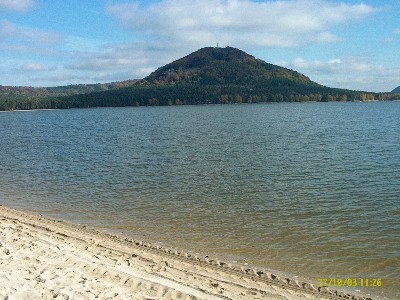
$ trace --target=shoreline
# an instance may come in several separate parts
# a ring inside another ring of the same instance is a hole
[[[93,299],[97,298],[122,299],[278,299],[284,300],[305,299],[343,299],[366,300],[371,298],[317,286],[280,275],[232,265],[203,256],[195,256],[190,253],[98,231],[85,226],[35,215],[0,205],[0,285],[4,287],[0,292],[0,299],[31,299],[33,294],[42,299]]]
[[[119,106],[99,106],[81,107],[59,108],[46,108],[24,109],[4,110],[0,110],[0,112],[23,112],[46,111],[60,110],[81,109],[98,109],[121,108],[136,108],[140,107],[144,108],[155,107],[170,107],[193,106],[210,106],[217,105],[215,106],[234,105],[249,105],[279,104],[304,104],[327,103],[365,103],[388,102],[400,102],[400,99],[384,100],[375,99],[373,100],[364,100],[342,101],[302,101],[298,102],[292,101],[282,101],[276,102],[270,101],[249,103],[245,102],[241,103],[229,103],[225,104],[217,103],[201,103],[197,104],[169,105],[158,105],[154,106],[144,105],[135,106],[137,105]]]

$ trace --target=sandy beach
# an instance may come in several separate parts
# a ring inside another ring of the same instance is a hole
[[[186,252],[165,248],[147,243],[102,233],[84,226],[51,219],[15,210],[0,205],[0,299],[158,299],[279,299],[283,300],[306,299],[368,299],[361,297],[331,290],[325,287],[319,288],[308,283],[304,283],[288,278],[279,277],[273,274],[231,265],[205,257],[198,257]]]

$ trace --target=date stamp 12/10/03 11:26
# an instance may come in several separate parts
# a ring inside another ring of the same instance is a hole
[[[318,278],[318,287],[324,287],[322,286],[329,287],[382,287],[382,282],[381,278]]]

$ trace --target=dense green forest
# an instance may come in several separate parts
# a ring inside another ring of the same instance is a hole
[[[400,94],[390,93],[372,93],[331,88],[320,85],[312,81],[307,77],[295,71],[267,63],[252,56],[238,49],[229,47],[223,48],[213,48],[209,47],[202,49],[160,68],[142,80],[108,84],[86,85],[80,85],[52,88],[18,88],[0,87],[0,110],[35,109],[55,109],[97,107],[176,105],[189,104],[217,104],[240,103],[291,102],[317,101],[321,102],[336,101],[352,101],[389,100],[400,99]]]

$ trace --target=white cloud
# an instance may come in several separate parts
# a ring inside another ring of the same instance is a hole
[[[18,42],[24,44],[47,45],[55,44],[62,41],[62,37],[59,33],[24,27],[19,26],[13,23],[6,20],[0,20],[0,41],[4,40],[11,41],[14,43]]]
[[[360,58],[350,57],[345,58],[335,58],[325,61],[316,60],[311,61],[301,58],[297,58],[289,62],[282,62],[277,64],[285,67],[294,69],[308,76],[313,80],[321,84],[331,87],[343,88],[355,90],[360,90],[376,92],[388,92],[400,84],[399,80],[400,76],[400,68],[390,68],[374,64],[367,62]]]
[[[173,57],[170,53],[174,51],[168,51],[168,46],[164,47],[160,47],[157,43],[147,42],[148,43],[136,42],[115,45],[114,44],[102,45],[95,51],[90,51],[82,52],[76,51],[74,56],[75,58],[73,62],[65,65],[66,69],[81,71],[111,72],[128,72],[131,74],[131,78],[141,78],[151,73],[155,68],[180,57]]]
[[[34,4],[34,1],[30,0],[0,0],[0,11],[4,11],[2,10],[9,11],[26,11],[30,9]]]
[[[342,39],[334,34],[333,34],[329,32],[322,32],[318,34],[316,40],[317,41],[324,43],[333,43],[342,41]]]
[[[400,34],[400,28],[397,28],[393,30],[393,33],[396,34]]]
[[[80,59],[71,64],[67,64],[66,67],[67,69],[78,70],[86,70],[97,71],[114,69],[119,70],[122,68],[126,68],[138,66],[145,64],[145,59],[140,57],[133,57],[129,56],[124,58],[116,53],[98,53],[94,56],[89,54],[88,56],[82,55]]]
[[[24,72],[36,72],[51,71],[55,71],[58,69],[57,66],[54,65],[50,66],[47,67],[40,63],[27,63],[21,65],[18,70]]]
[[[249,0],[205,0],[201,1],[179,0],[163,0],[147,5],[143,5],[138,2],[109,5],[106,10],[121,24],[138,37],[158,39],[164,42],[174,43],[184,47],[189,45],[194,48],[206,45],[214,45],[218,42],[226,45],[254,47],[289,47],[312,42],[337,42],[341,39],[331,32],[334,26],[365,17],[375,12],[373,7],[363,4],[349,4],[332,2],[321,0],[312,1],[306,0],[254,2]]]
[[[328,61],[328,64],[332,65],[333,64],[341,64],[342,62],[342,60],[338,58],[334,59],[332,59]]]
[[[297,58],[293,60],[293,65],[297,68],[304,68],[308,67],[309,64],[305,59],[301,58]]]
[[[25,64],[20,67],[21,72],[22,71],[31,72],[35,72],[44,71],[45,69],[42,64],[36,63],[28,63],[30,64]]]
[[[300,70],[309,74],[328,75],[343,74],[341,75],[352,74],[356,74],[362,72],[371,72],[378,69],[380,69],[383,67],[371,64],[352,58],[340,59],[342,58],[334,58],[327,61],[322,61],[318,60],[312,61],[308,61],[302,58],[296,58],[291,62],[286,64],[287,67],[292,67]]]
[[[114,71],[96,72],[95,76],[91,77],[92,82],[108,82],[123,81],[129,79],[139,79],[144,77],[154,71],[154,69],[152,68],[139,68],[134,70],[136,76],[132,77],[132,69],[129,73],[129,71]]]

